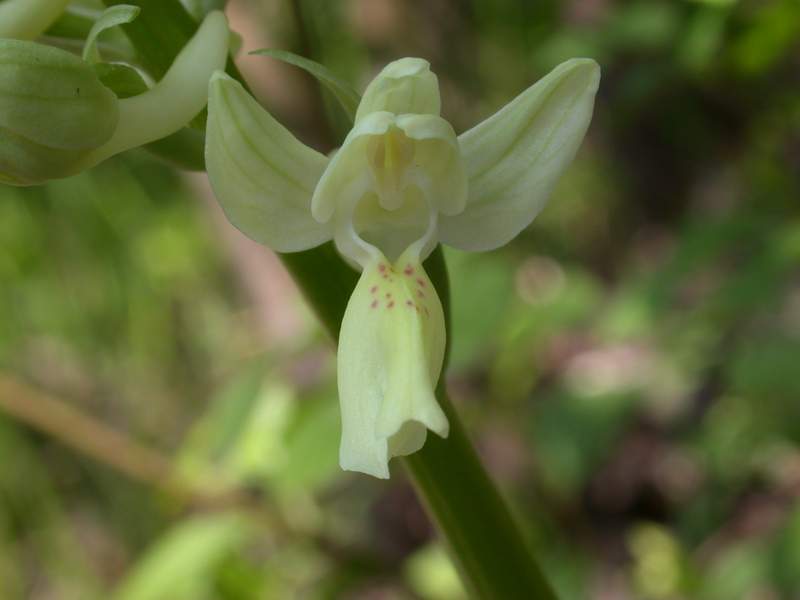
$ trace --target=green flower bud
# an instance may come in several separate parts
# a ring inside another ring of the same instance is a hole
[[[170,68],[158,83],[138,94],[120,99],[102,82],[93,66],[67,52],[31,42],[0,39],[0,182],[21,185],[30,185],[76,174],[122,152],[159,140],[179,131],[201,111],[207,102],[209,80],[214,71],[224,68],[227,57],[230,34],[224,13],[212,10],[178,55]],[[91,54],[91,40],[87,47]]]
[[[115,132],[119,118],[118,101],[114,93],[100,82],[93,68],[79,58],[63,50],[27,41],[0,40],[0,181],[18,185],[28,185],[74,174],[82,170],[82,162],[92,151],[106,143]]]

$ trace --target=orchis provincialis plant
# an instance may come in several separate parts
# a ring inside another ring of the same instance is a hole
[[[151,88],[131,97],[119,98],[101,80],[92,63],[63,50],[34,42],[14,39],[0,39],[0,182],[17,185],[32,185],[72,175],[91,167],[118,153],[153,142],[176,132],[189,123],[206,105],[208,84],[213,72],[224,67],[227,58],[230,33],[223,13],[215,11],[208,14],[194,36],[185,46],[163,78]],[[87,43],[87,59],[94,55],[94,31]]]
[[[333,239],[343,258],[362,271],[341,323],[337,358],[338,384],[342,421],[340,467],[387,479],[390,458],[413,453],[423,446],[429,429],[446,438],[449,424],[433,393],[441,373],[446,341],[443,308],[422,264],[439,241],[469,252],[501,247],[527,227],[542,208],[552,188],[574,156],[587,130],[599,81],[599,66],[590,59],[573,59],[562,64],[490,118],[459,136],[440,115],[439,82],[424,59],[406,58],[391,63],[369,84],[356,112],[354,126],[340,149],[329,158],[302,144],[254,100],[240,84],[220,71],[211,78],[205,160],[212,187],[230,221],[249,237],[279,252],[302,251]]]

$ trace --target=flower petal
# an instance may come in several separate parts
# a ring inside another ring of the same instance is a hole
[[[311,200],[314,189],[328,162],[325,156],[304,145],[260,106],[238,82],[221,72],[214,75],[209,87],[209,108],[206,143],[206,167],[214,192],[231,223],[252,239],[280,252],[300,251],[319,245],[331,238],[331,226],[318,223],[311,216]]]
[[[341,328],[338,353],[338,383],[343,427],[339,462],[343,469],[362,472],[381,478],[389,478],[388,461],[394,456],[407,455],[420,449],[425,441],[428,428],[444,438],[449,434],[449,424],[435,398],[434,392],[441,371],[445,346],[445,326],[442,308],[434,288],[412,251],[404,253],[393,266],[379,254],[365,268],[348,304]]]
[[[398,116],[397,125],[408,137],[418,141],[415,161],[426,170],[431,188],[428,192],[431,202],[443,215],[455,215],[463,211],[467,200],[468,192],[468,180],[458,141],[450,124],[442,118],[432,115],[407,114]]]
[[[440,237],[444,243],[464,250],[475,251],[489,250],[504,245],[530,224],[543,207],[553,187],[576,153],[590,122],[600,75],[599,65],[591,59],[573,59],[563,63],[495,114],[459,137],[469,179],[469,194],[466,209],[460,214],[442,219]]]
[[[352,244],[356,235],[378,248],[394,262],[402,251],[428,232],[432,214],[456,214],[463,210],[467,196],[467,177],[456,136],[450,124],[440,117],[428,114],[397,114],[381,111],[371,113],[356,123],[338,152],[334,155],[314,192],[311,206],[312,216],[321,223],[334,222],[336,247],[349,260],[361,264],[363,258],[359,243]],[[428,252],[436,245],[434,230],[431,244],[425,246]]]
[[[56,21],[65,9],[70,0],[8,0],[0,3],[0,38],[5,38],[25,40],[33,40],[43,33],[52,23]]]
[[[362,180],[366,182],[367,173],[367,144],[369,137],[383,135],[394,125],[395,116],[387,112],[376,112],[370,114],[368,118],[357,123],[347,136],[340,149],[333,155],[327,168],[313,191],[311,210],[314,218],[321,223],[329,221],[343,201],[343,196],[360,196],[365,190],[358,184]]]
[[[430,65],[427,61],[417,58],[402,58],[386,65],[367,87],[359,105],[356,115],[356,123],[373,112],[384,111],[399,115],[409,113],[439,115],[441,105],[438,80],[435,74],[430,71]]]

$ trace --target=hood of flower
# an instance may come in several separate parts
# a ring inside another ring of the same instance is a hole
[[[387,66],[368,87],[359,107],[355,125],[341,148],[332,158],[315,189],[311,205],[312,214],[319,223],[333,222],[334,239],[341,253],[353,262],[363,265],[369,256],[364,254],[358,238],[379,249],[391,260],[396,260],[403,251],[422,238],[421,259],[425,258],[435,245],[439,214],[456,215],[464,209],[467,196],[467,178],[457,137],[449,123],[438,115],[440,106],[438,83],[427,62],[419,59],[402,59]]]
[[[439,116],[441,107],[438,80],[435,74],[430,71],[430,64],[423,59],[407,57],[397,60],[389,64],[374,78],[365,91],[358,108],[355,119],[356,124],[371,113],[384,111],[396,114],[429,114]]]

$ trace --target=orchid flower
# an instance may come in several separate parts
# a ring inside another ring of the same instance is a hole
[[[600,69],[592,59],[575,59],[565,62],[488,119],[459,136],[440,114],[439,82],[424,59],[406,58],[388,64],[367,88],[357,108],[354,125],[342,146],[329,158],[301,143],[266,111],[235,80],[220,72],[210,81],[206,152],[207,170],[213,189],[230,221],[249,237],[279,252],[303,251],[333,239],[341,255],[362,273],[347,306],[341,326],[337,358],[337,374],[342,423],[340,467],[387,479],[389,459],[415,452],[424,445],[428,429],[445,438],[448,434],[448,421],[433,394],[442,370],[446,339],[444,313],[436,291],[422,265],[439,242],[467,251],[489,250],[504,245],[528,226],[544,205],[555,183],[573,158],[589,126]]]
[[[114,155],[173,134],[189,123],[206,106],[208,82],[214,72],[224,66],[227,59],[230,34],[225,16],[220,10],[209,13],[193,37],[180,52],[164,77],[152,87],[135,96],[120,99],[101,81],[92,63],[61,49],[26,40],[0,39],[0,182],[17,185],[30,185],[72,175],[96,165]],[[88,58],[96,52],[93,46],[98,30],[93,29],[85,53]],[[119,11],[120,7],[112,7],[106,12]]]

